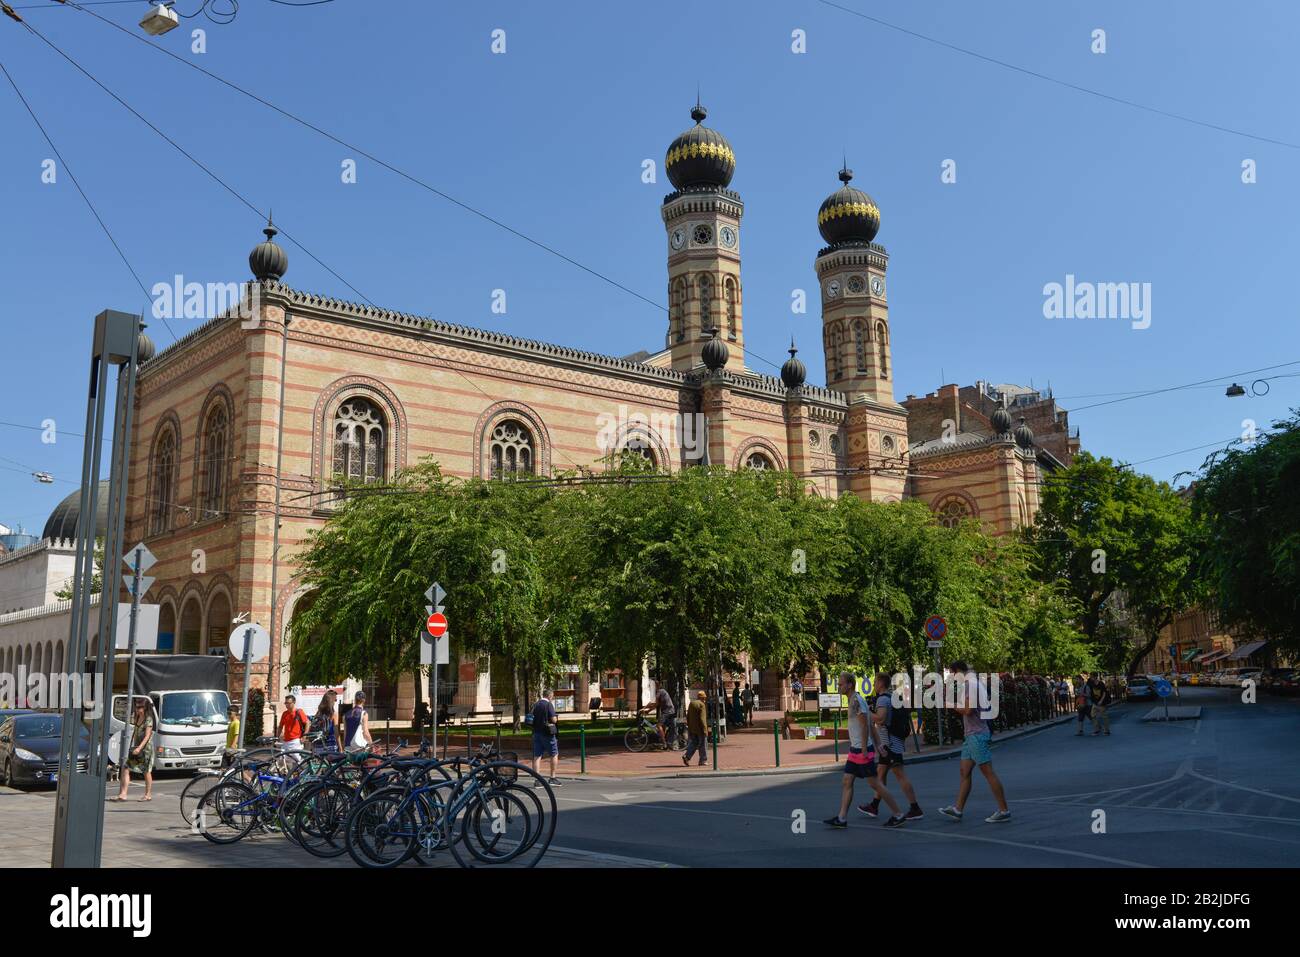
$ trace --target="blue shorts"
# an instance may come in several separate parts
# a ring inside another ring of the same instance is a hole
[[[555,736],[534,733],[532,737],[533,751],[533,757],[538,758],[548,755],[558,755],[558,738]]]
[[[962,760],[971,760],[977,765],[982,765],[991,762],[991,735],[987,733],[978,733],[965,736],[961,752]]]

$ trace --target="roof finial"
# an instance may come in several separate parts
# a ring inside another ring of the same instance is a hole
[[[707,110],[700,104],[700,92],[699,85],[697,82],[697,98],[695,106],[690,114],[697,124],[701,124],[707,116]]]
[[[272,211],[269,208],[267,225],[263,230],[269,242],[278,234],[278,230],[274,227]]]
[[[846,152],[845,151],[841,170],[838,175],[839,180],[846,185],[853,179],[853,172],[847,166]]]
[[[793,357],[797,354],[797,349],[795,343],[794,337],[792,335],[791,341],[791,345],[789,351],[790,356]]]

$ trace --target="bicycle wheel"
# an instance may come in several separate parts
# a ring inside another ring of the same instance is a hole
[[[187,783],[180,796],[180,813],[186,825],[192,825],[195,812],[203,795],[217,783],[222,776],[218,773],[210,771],[204,771],[197,774]]]
[[[199,801],[194,824],[205,839],[217,844],[232,844],[243,838],[257,825],[262,813],[260,796],[246,785],[233,781],[223,781],[210,788]]]
[[[648,745],[650,740],[649,736],[644,728],[638,726],[629,729],[625,735],[625,746],[631,751],[639,753],[644,751]]]
[[[462,812],[460,830],[462,841],[451,849],[462,867],[472,866],[461,860],[457,847],[463,847],[478,863],[490,865],[507,863],[527,850],[527,842],[531,829],[531,819],[522,800],[505,788],[481,794]]]
[[[532,868],[543,858],[553,839],[557,821],[555,794],[545,779],[524,764],[503,761],[479,768],[470,776],[480,783],[489,782],[478,796],[472,797],[461,813],[468,814],[479,804],[479,815],[457,828],[457,840],[451,844],[452,853],[460,867],[493,866]],[[490,836],[495,822],[498,835],[494,844]],[[528,820],[516,817],[522,810]],[[505,815],[493,815],[494,807]],[[476,844],[479,854],[467,846]],[[492,780],[504,782],[493,787]],[[534,809],[543,808],[539,816]]]
[[[416,823],[412,805],[401,790],[393,789],[371,795],[354,807],[345,824],[345,848],[358,866],[370,868],[390,868],[398,865],[412,856],[416,840]]]
[[[296,843],[314,856],[327,859],[342,855],[346,850],[344,827],[355,798],[354,790],[335,781],[323,784],[314,783],[298,802],[292,829]]]

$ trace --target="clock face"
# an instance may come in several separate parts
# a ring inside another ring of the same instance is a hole
[[[719,232],[719,237],[722,245],[729,248],[736,247],[737,237],[736,231],[730,226],[722,226]]]
[[[693,240],[696,245],[707,245],[711,243],[713,239],[713,232],[711,227],[706,224],[699,224],[694,227],[692,235]]]
[[[865,288],[865,281],[861,276],[855,275],[849,278],[847,282],[847,289],[850,293],[859,294],[863,292]]]
[[[874,295],[878,297],[883,296],[885,287],[883,278],[879,276],[873,276],[871,279],[871,290]]]
[[[828,298],[836,298],[840,292],[840,281],[837,279],[833,279],[828,283],[826,287]]]
[[[685,245],[686,239],[686,233],[683,228],[679,227],[674,229],[671,235],[670,241],[673,249],[681,249]]]

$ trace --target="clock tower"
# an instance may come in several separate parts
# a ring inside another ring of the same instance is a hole
[[[703,366],[702,350],[716,329],[720,340],[728,346],[727,371],[744,370],[742,299],[740,272],[740,223],[744,206],[739,194],[727,188],[735,169],[735,156],[725,136],[702,125],[708,112],[697,103],[690,115],[697,125],[678,136],[668,148],[664,166],[675,191],[664,198],[661,211],[667,234],[669,318],[665,346],[670,353],[672,369],[684,371]]]
[[[845,167],[838,173],[842,186],[823,201],[818,214],[818,228],[828,245],[819,252],[815,264],[821,292],[823,337],[828,388],[844,393],[848,403],[844,438],[851,490],[871,499],[902,499],[908,460],[906,410],[894,400],[889,321],[886,294],[887,251],[873,242],[880,225],[880,210],[868,194],[849,185],[854,175]]]

